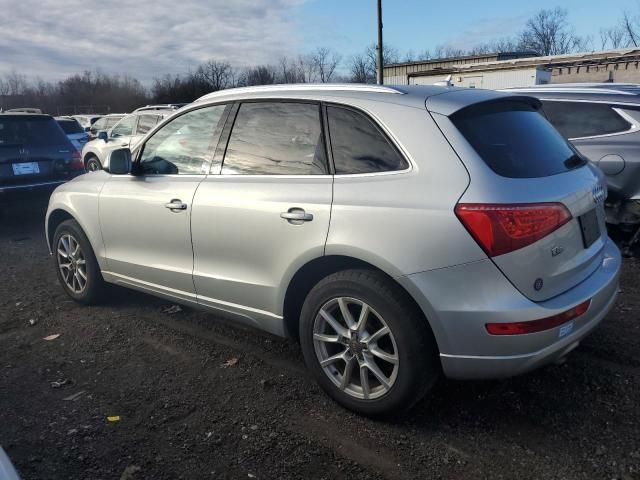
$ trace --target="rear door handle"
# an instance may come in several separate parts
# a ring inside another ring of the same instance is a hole
[[[300,208],[291,208],[286,212],[282,212],[280,215],[281,218],[286,219],[289,223],[299,225],[305,222],[313,221],[313,214],[305,212],[305,210]]]
[[[177,199],[172,199],[171,202],[165,204],[164,206],[169,209],[173,211],[177,211],[186,210],[187,208],[187,204],[183,203],[181,200]]]

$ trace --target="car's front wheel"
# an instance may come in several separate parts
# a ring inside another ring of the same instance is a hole
[[[401,288],[382,273],[370,270],[346,270],[330,275],[318,283],[307,296],[301,313],[300,340],[306,363],[323,389],[340,404],[359,413],[371,416],[380,416],[401,413],[419,401],[435,382],[441,372],[436,343],[425,319]]]
[[[79,224],[74,220],[66,220],[56,228],[52,244],[55,264],[58,278],[66,293],[75,301],[86,304],[98,303],[102,297],[105,288],[105,284],[93,250],[89,241]]]
[[[85,168],[88,171],[97,171],[102,169],[102,167],[101,163],[97,157],[92,155],[87,158]]]

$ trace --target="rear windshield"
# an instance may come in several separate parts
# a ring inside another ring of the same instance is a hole
[[[73,134],[82,133],[85,131],[80,124],[75,120],[57,120],[65,134]]]
[[[541,114],[535,107],[523,102],[503,101],[470,107],[451,116],[455,125],[488,166],[498,175],[514,178],[533,178],[555,175],[584,165],[585,161]]]
[[[0,116],[0,146],[7,145],[18,145],[35,147],[58,146],[65,145],[68,141],[55,120],[50,117],[24,117]]]

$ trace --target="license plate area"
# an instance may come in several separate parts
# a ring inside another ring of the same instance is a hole
[[[14,175],[23,175],[36,174],[40,173],[39,166],[37,162],[28,162],[24,163],[16,163],[12,164],[13,171]]]
[[[581,229],[584,248],[588,248],[601,236],[600,226],[596,210],[595,208],[577,218],[578,219]]]

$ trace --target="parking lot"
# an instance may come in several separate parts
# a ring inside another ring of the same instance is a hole
[[[441,381],[430,398],[404,417],[390,421],[373,421],[347,412],[328,399],[307,375],[297,343],[233,326],[209,314],[186,310],[143,294],[113,288],[110,301],[100,307],[82,307],[70,301],[58,285],[42,232],[45,201],[13,207],[2,221],[0,243],[0,441],[24,479],[323,478],[485,478],[640,479],[640,261],[625,259],[619,301],[604,323],[560,366],[551,366],[515,379],[486,382]]]

